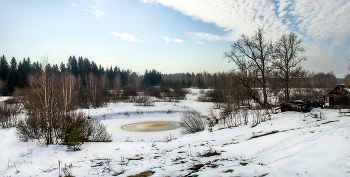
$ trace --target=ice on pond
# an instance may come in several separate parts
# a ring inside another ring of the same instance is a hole
[[[130,124],[128,124],[121,127],[125,130],[136,132],[153,132],[171,130],[176,129],[182,126],[182,123],[178,122],[170,121],[149,121],[145,122],[142,122]]]

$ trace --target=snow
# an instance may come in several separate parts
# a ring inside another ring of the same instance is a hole
[[[272,114],[272,120],[266,121],[252,128],[250,119],[249,124],[229,129],[220,129],[215,126],[213,132],[206,131],[185,135],[181,134],[181,128],[173,130],[157,132],[129,132],[121,128],[123,125],[147,121],[181,121],[180,115],[188,109],[194,109],[206,116],[213,103],[196,102],[199,90],[192,89],[186,100],[177,103],[157,102],[155,106],[145,107],[138,107],[131,103],[111,103],[106,107],[95,109],[87,109],[81,110],[93,117],[99,119],[108,126],[108,130],[113,136],[113,141],[104,143],[84,143],[80,151],[71,151],[62,145],[46,145],[42,142],[33,141],[23,142],[17,139],[14,128],[10,129],[0,129],[0,176],[52,176],[65,175],[58,168],[58,161],[62,162],[61,167],[72,162],[72,176],[110,176],[122,172],[119,176],[133,175],[150,170],[155,172],[154,176],[184,176],[188,175],[211,176],[259,176],[263,175],[272,176],[350,176],[350,117],[339,117],[338,110],[321,110],[324,117],[323,119],[314,118],[308,113],[289,112]],[[201,157],[205,153],[215,151],[222,154],[208,157]],[[197,170],[192,167],[199,164],[205,165]],[[172,137],[176,138],[166,143]],[[123,115],[127,111],[130,115]]]

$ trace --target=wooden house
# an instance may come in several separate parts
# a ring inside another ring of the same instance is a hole
[[[328,104],[328,106],[334,108],[350,108],[350,86],[348,85],[337,85],[336,87],[332,89],[329,93],[324,96],[326,104],[327,102]]]

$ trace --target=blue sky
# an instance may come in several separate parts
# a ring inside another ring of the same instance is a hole
[[[88,58],[106,67],[112,65],[138,72],[142,74],[148,69],[155,69],[165,73],[194,72],[217,72],[228,71],[234,68],[234,64],[223,58],[223,52],[230,50],[230,44],[239,38],[240,34],[244,33],[250,35],[259,27],[264,27],[268,38],[275,40],[282,34],[294,31],[303,39],[306,50],[304,54],[309,59],[303,64],[305,69],[317,72],[328,72],[333,71],[337,77],[342,77],[346,74],[350,56],[350,2],[346,0],[283,0],[277,1],[263,0],[173,0],[47,0],[0,0],[0,10],[2,14],[0,18],[0,54],[6,56],[9,61],[13,56],[18,60],[29,57],[34,61],[40,61],[48,55],[50,62],[55,64],[66,63],[70,55],[81,56]]]

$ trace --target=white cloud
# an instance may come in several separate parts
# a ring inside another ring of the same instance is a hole
[[[198,32],[188,32],[185,34],[196,41],[204,40],[213,41],[220,41],[220,40],[224,41],[228,40],[227,37],[222,37],[214,34]]]
[[[284,17],[287,13],[287,11],[283,11],[279,13],[278,17]]]
[[[77,5],[73,3],[72,2],[71,6],[77,7],[81,7]]]
[[[89,5],[90,9],[85,9],[87,8],[82,9],[83,11],[90,12],[100,21],[103,21],[102,16],[106,15],[105,14],[105,13],[106,12],[102,11],[95,6],[93,5]]]
[[[95,9],[97,10],[92,11],[94,15],[96,15],[98,17],[102,16],[106,13],[98,9]]]
[[[175,42],[180,43],[184,41],[182,39],[178,39],[172,38],[165,36],[161,35],[161,36],[165,41],[167,44],[171,42]]]
[[[153,41],[155,37],[153,36],[149,36],[151,37],[147,36],[142,37],[148,41],[152,41],[151,42]]]
[[[277,2],[278,8],[278,13],[280,13],[284,11],[284,9],[288,8],[289,5],[293,3],[292,2],[288,0],[279,0],[278,4]]]
[[[246,34],[251,35],[256,31],[258,27],[262,27],[266,32],[266,37],[274,41],[283,34],[295,31],[299,37],[304,40],[304,47],[312,51],[305,53],[310,60],[306,62],[309,67],[317,67],[314,63],[319,62],[320,68],[328,70],[326,66],[333,62],[341,64],[336,59],[334,52],[336,48],[347,43],[350,39],[350,0],[282,0],[190,0],[178,0],[174,1],[164,0],[140,0],[140,2],[158,4],[169,7],[180,12],[184,15],[189,16],[196,20],[200,20],[206,23],[212,23],[227,32],[223,37],[216,34],[201,32],[188,32],[185,34],[198,43],[204,40],[211,41],[234,41],[238,39],[240,34]],[[318,51],[323,51],[322,58]],[[346,49],[342,53],[347,53]]]
[[[266,30],[266,34],[268,38],[276,39],[281,34],[296,30],[299,35],[305,35],[305,39],[317,43],[327,43],[324,47],[332,47],[341,45],[345,40],[349,39],[350,33],[350,17],[349,13],[350,9],[350,0],[344,0],[333,1],[325,0],[280,0],[276,1],[268,0],[218,0],[214,1],[202,0],[178,0],[174,1],[164,0],[141,0],[141,2],[148,3],[156,3],[170,7],[186,15],[207,23],[214,23],[228,33],[223,37],[219,37],[214,34],[210,34],[206,33],[196,34],[197,38],[203,38],[211,40],[221,40],[223,39],[233,41],[237,39],[240,34],[252,34],[258,27],[262,27]],[[289,21],[294,19],[299,19],[296,21]]]
[[[180,43],[184,41],[181,39],[173,39],[173,43],[174,42]]]
[[[91,8],[90,12],[91,12],[98,18],[99,18],[105,14],[106,13],[102,11],[95,6],[91,5],[88,6]]]
[[[197,34],[198,38],[201,37],[213,40],[227,40],[234,41],[240,34],[245,33],[252,34],[259,26],[264,27],[270,31],[270,33],[277,33],[271,27],[275,26],[279,27],[283,25],[282,20],[278,18],[275,11],[276,7],[274,3],[267,0],[251,0],[247,1],[239,0],[220,0],[214,1],[192,0],[193,1],[181,0],[172,1],[164,0],[144,0],[141,2],[152,3],[158,3],[172,8],[196,19],[199,19],[207,23],[213,23],[229,33],[224,37],[220,37],[206,34],[208,33]]]
[[[91,5],[88,6],[94,9],[96,9],[98,7]]]
[[[162,36],[161,36],[166,42],[167,43],[171,42],[170,41],[170,37]]]
[[[88,6],[90,9],[85,8],[81,10],[88,12],[91,12],[98,20],[103,21],[102,16],[106,15],[105,14],[105,12],[100,10],[100,9],[93,5],[88,5]],[[76,7],[81,7],[73,3],[71,3],[71,6]],[[95,2],[98,3],[98,1]]]
[[[131,42],[142,42],[141,40],[130,34],[125,32],[121,33],[113,32],[110,33],[113,35],[119,37],[123,40],[125,40]]]

